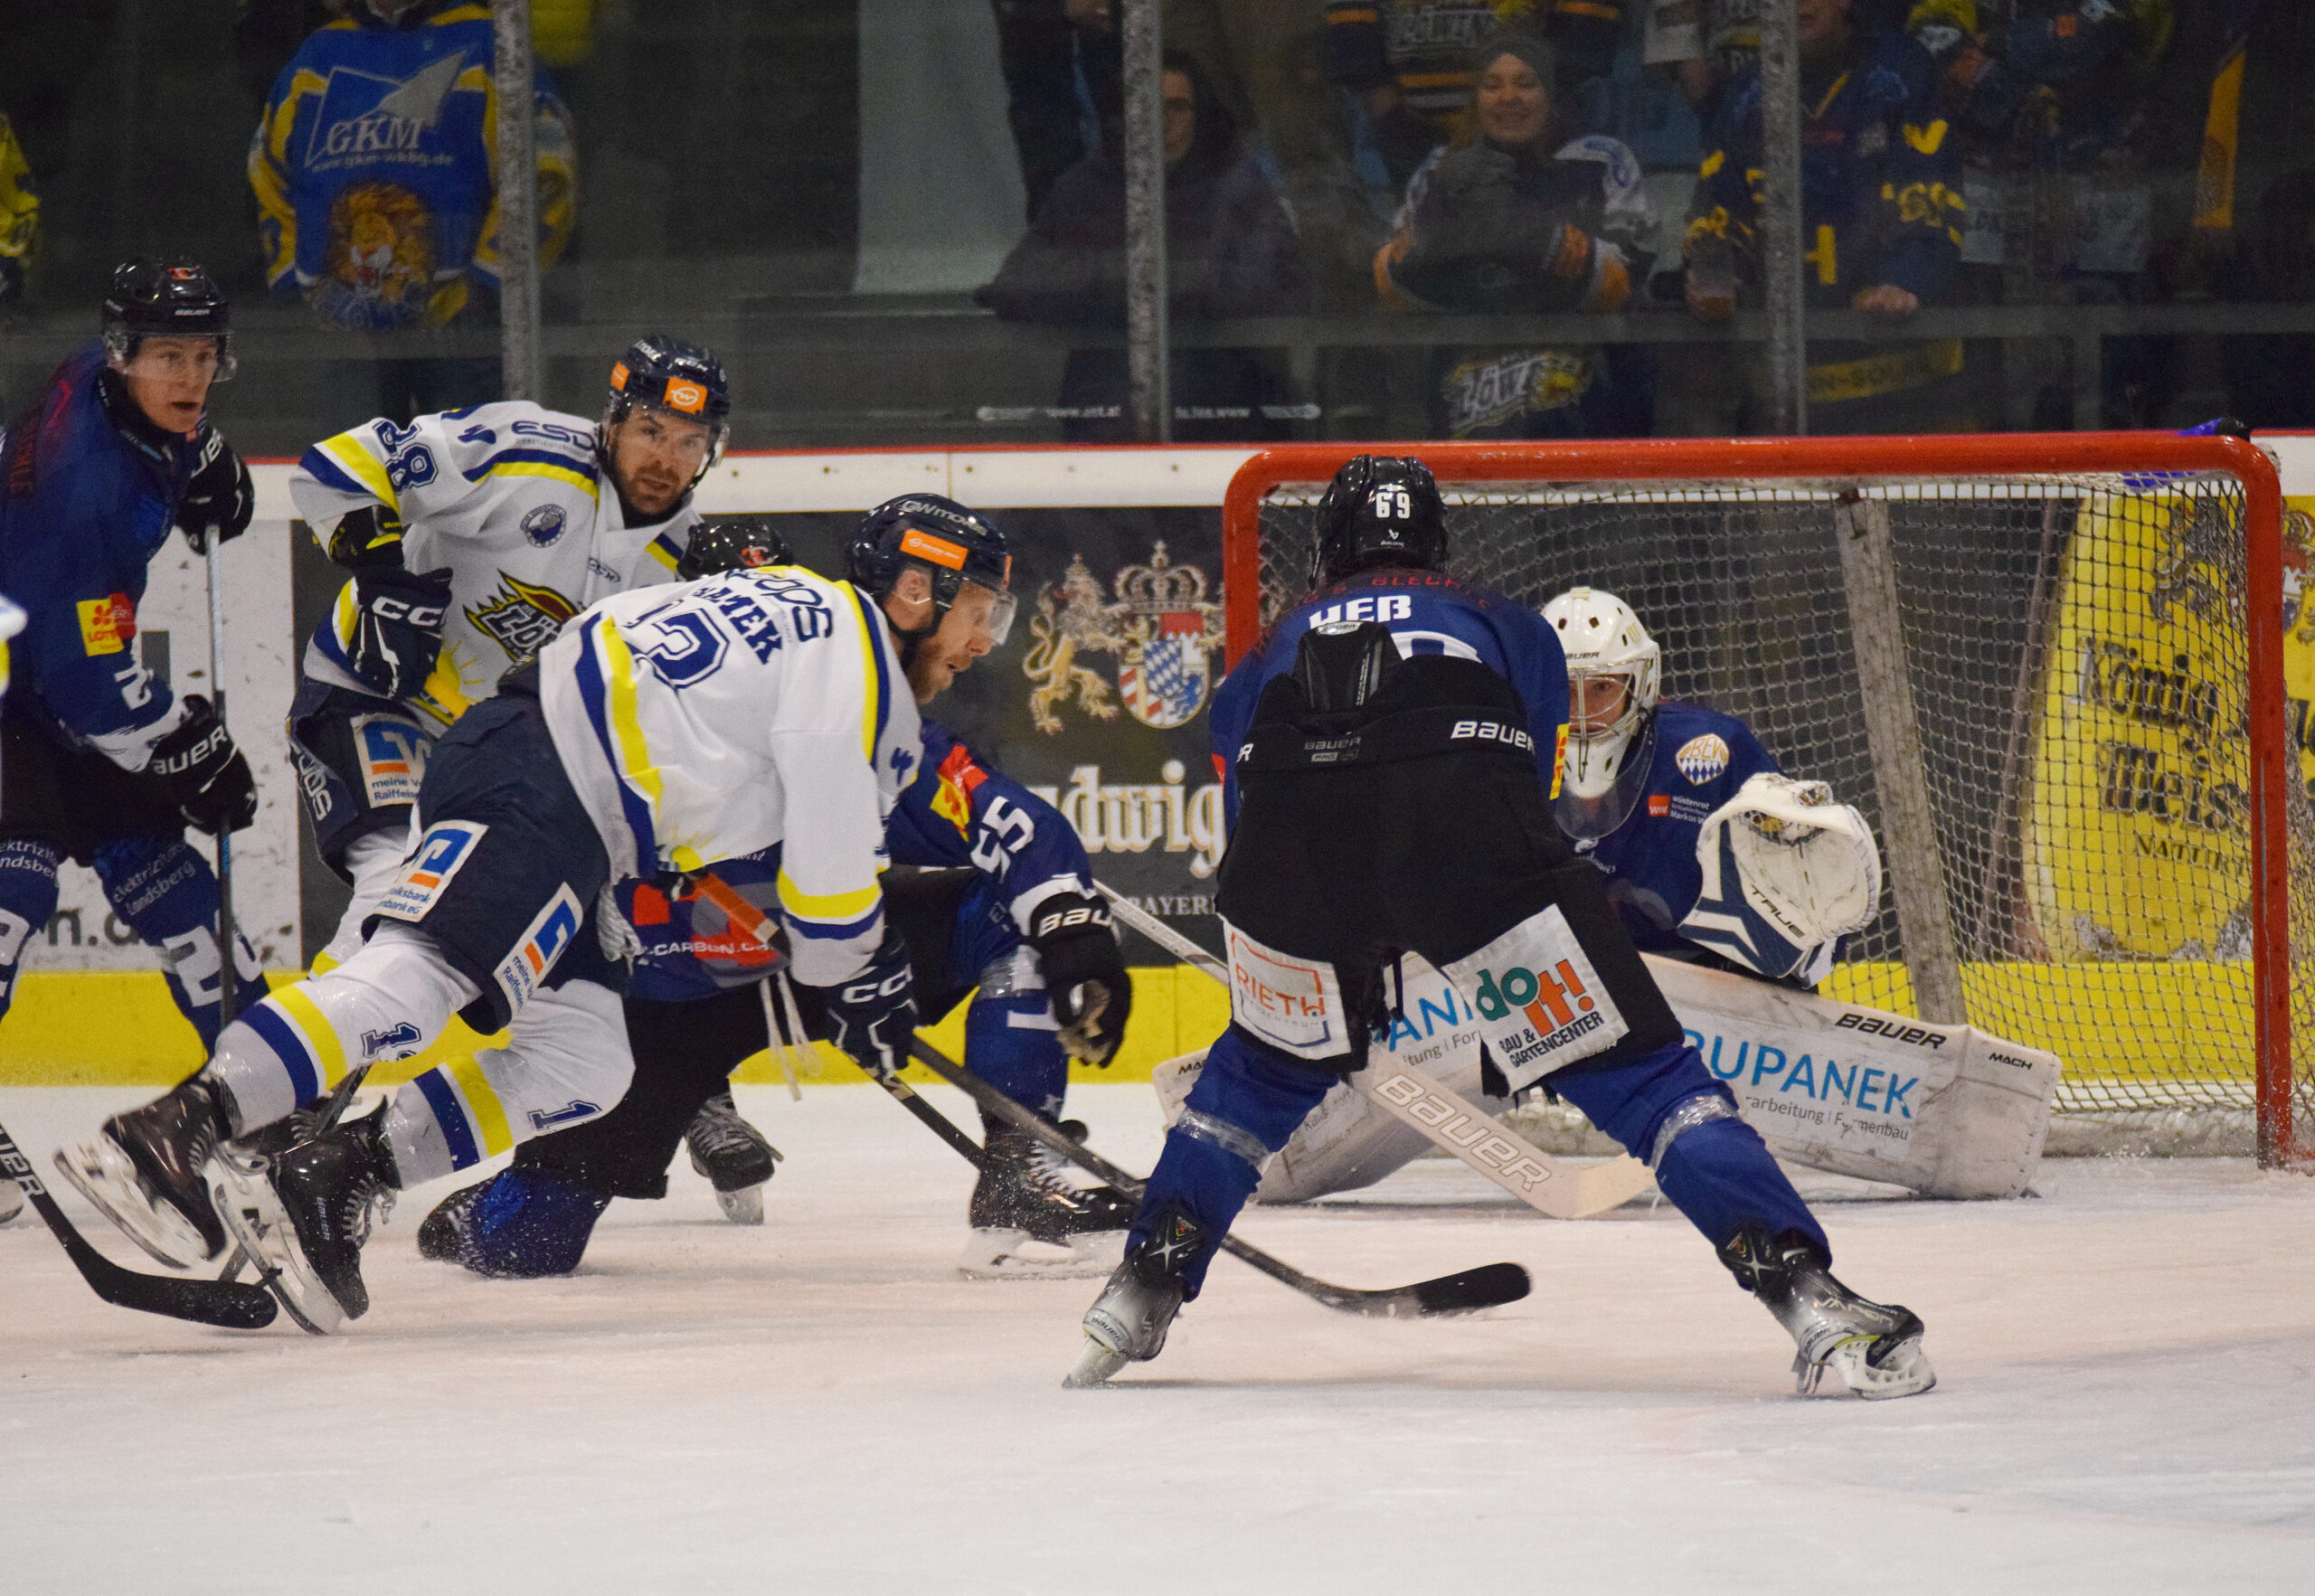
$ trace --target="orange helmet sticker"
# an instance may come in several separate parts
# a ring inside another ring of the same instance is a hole
[[[912,527],[902,536],[898,548],[902,554],[915,556],[951,570],[961,571],[966,563],[967,551],[960,545],[934,536]]]
[[[707,401],[707,389],[701,383],[684,380],[671,380],[666,384],[665,393],[666,408],[695,416],[703,411]]]
[[[628,369],[622,361],[615,363],[610,373],[610,384],[612,388],[623,392],[627,387],[630,374]]]

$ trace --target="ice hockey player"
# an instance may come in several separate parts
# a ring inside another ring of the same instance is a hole
[[[250,826],[258,804],[250,767],[205,696],[176,693],[147,666],[136,634],[149,565],[175,525],[198,552],[245,531],[254,505],[250,476],[205,414],[210,386],[233,373],[227,301],[210,276],[190,261],[137,260],[118,268],[103,305],[100,340],[70,357],[0,440],[0,587],[28,612],[0,731],[0,1015],[5,1015],[28,942],[55,911],[61,861],[92,866],[118,918],[162,954],[170,994],[207,1049],[216,1035],[222,975],[215,931],[220,893],[208,863],[184,839],[187,826],[213,835]],[[237,938],[239,982],[260,981],[255,952]]]
[[[691,492],[720,454],[728,429],[729,387],[720,361],[701,347],[658,334],[632,345],[613,366],[600,421],[512,401],[417,418],[408,428],[381,418],[311,447],[290,478],[291,497],[332,561],[352,575],[308,643],[288,727],[319,856],[353,886],[352,900],[315,966],[324,971],[352,955],[407,853],[411,812],[434,739],[468,709],[496,694],[501,675],[541,649],[574,614],[608,594],[672,581],[697,517]]]
[[[773,1171],[769,1144],[737,1115],[725,1081],[767,1038],[765,983],[783,957],[749,934],[745,921],[770,904],[780,856],[775,849],[693,875],[622,887],[621,904],[640,944],[627,1013],[638,1072],[629,1094],[603,1119],[524,1144],[507,1171],[447,1197],[420,1230],[420,1251],[489,1275],[526,1277],[570,1272],[610,1198],[664,1196],[666,1166],[681,1138],[731,1212],[761,1223],[760,1185]],[[1062,1110],[1069,1055],[1105,1062],[1121,1037],[1130,1006],[1130,984],[1081,841],[1056,809],[997,770],[937,721],[923,721],[921,770],[894,811],[885,835],[893,863],[921,871],[886,878],[888,912],[911,946],[921,1020],[934,1024],[977,988],[966,1022],[966,1066],[1052,1121]],[[846,552],[851,583],[883,604],[921,708],[1005,637],[1010,624],[1009,556],[998,528],[950,499],[911,494],[870,512]],[[965,1271],[978,1277],[1074,1271],[1106,1237],[1110,1260],[1132,1206],[1110,1187],[1078,1188],[1046,1149],[1013,1126],[983,1119],[990,1163],[970,1197]],[[794,1015],[807,1035],[825,1034],[817,995],[805,990]],[[726,533],[720,525],[699,533],[689,560]],[[755,1175],[750,1187],[727,1191],[726,1172]],[[1000,596],[994,607],[965,594],[977,586]]]
[[[1419,952],[1457,985],[1514,1090],[1541,1079],[1654,1170],[1659,1187],[1795,1338],[1802,1390],[1829,1369],[1847,1388],[1870,1397],[1912,1394],[1932,1384],[1916,1316],[1860,1299],[1833,1278],[1824,1232],[1682,1033],[1606,898],[1601,876],[1569,850],[1549,814],[1566,722],[1568,679],[1557,635],[1536,614],[1447,575],[1444,510],[1432,473],[1418,460],[1358,457],[1339,471],[1318,508],[1312,594],[1282,617],[1217,694],[1213,725],[1235,813],[1217,895],[1231,964],[1233,1015],[1167,1138],[1120,1267],[1082,1320],[1089,1342],[1068,1383],[1086,1386],[1159,1353],[1175,1312],[1197,1293],[1214,1250],[1274,1154],[1396,1006],[1397,955]]]
[[[599,601],[437,741],[418,796],[415,846],[373,916],[364,946],[335,969],[276,993],[226,1026],[204,1071],[152,1104],[107,1121],[99,1138],[108,1211],[157,1251],[189,1264],[238,1240],[294,1318],[323,1333],[368,1309],[358,1257],[379,1195],[456,1173],[525,1140],[601,1115],[626,1091],[633,1068],[619,1006],[632,937],[609,907],[616,883],[694,871],[785,842],[775,892],[798,983],[825,988],[834,1042],[872,1071],[900,1069],[915,1017],[908,954],[883,911],[883,824],[919,761],[919,724],[886,621],[864,593],[792,567],[619,593]],[[288,1116],[351,1066],[423,1049],[457,1014],[480,1033],[509,1028],[508,1045],[430,1070],[373,1110],[255,1166],[217,1149]]]
[[[1562,643],[1570,679],[1570,733],[1554,815],[1572,846],[1607,877],[1606,894],[1639,949],[1813,988],[1829,971],[1842,935],[1868,924],[1881,895],[1878,858],[1866,820],[1853,807],[1835,803],[1827,783],[1789,779],[1742,720],[1703,706],[1660,699],[1661,650],[1634,611],[1614,594],[1579,586],[1555,597],[1541,611]]]

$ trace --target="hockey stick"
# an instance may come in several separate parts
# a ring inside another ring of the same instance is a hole
[[[78,1232],[52,1197],[5,1128],[0,1126],[0,1174],[14,1180],[39,1212],[84,1279],[103,1300],[125,1308],[227,1328],[257,1329],[271,1325],[279,1310],[271,1294],[258,1287],[229,1282],[150,1275],[125,1269],[103,1256]]]
[[[1617,1207],[1651,1184],[1647,1166],[1627,1157],[1578,1169],[1499,1129],[1493,1117],[1445,1086],[1392,1060],[1376,1060],[1371,1053],[1366,1067],[1346,1076],[1350,1088],[1510,1195],[1548,1216],[1564,1219],[1583,1218]],[[1104,883],[1095,883],[1121,921],[1162,949],[1228,987],[1227,969],[1211,953]]]
[[[1524,1299],[1531,1288],[1526,1270],[1512,1262],[1497,1263],[1398,1288],[1368,1290],[1338,1286],[1308,1275],[1227,1232],[1221,1239],[1221,1248],[1265,1274],[1332,1308],[1364,1317],[1439,1317],[1476,1311]],[[967,1072],[919,1037],[912,1040],[911,1053],[921,1063],[974,1099],[982,1109],[1024,1130],[1053,1150],[1127,1194],[1139,1198],[1144,1186],[1117,1166],[1074,1141],[987,1083]]]
[[[219,895],[216,937],[220,966],[220,1030],[236,1018],[239,994],[238,940],[233,914],[231,826],[222,826],[216,839],[216,870]],[[226,694],[224,685],[223,609],[217,568],[222,536],[210,537],[204,553],[209,619],[210,669],[213,704],[221,727],[226,724]]]

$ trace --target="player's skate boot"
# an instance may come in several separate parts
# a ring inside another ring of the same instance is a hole
[[[1129,1252],[1082,1322],[1088,1343],[1064,1383],[1065,1389],[1101,1386],[1129,1362],[1153,1360],[1163,1349],[1168,1330],[1186,1295],[1182,1274],[1208,1246],[1209,1229],[1181,1205],[1168,1203],[1152,1214],[1142,1241]]]
[[[687,1129],[684,1138],[694,1171],[711,1181],[723,1212],[732,1223],[761,1226],[764,1217],[762,1187],[772,1176],[781,1154],[740,1114],[729,1090],[705,1101]]]
[[[230,1156],[213,1157],[207,1167],[212,1195],[232,1234],[248,1252],[266,1284],[294,1319],[311,1333],[326,1334],[367,1312],[369,1301],[359,1267],[360,1250],[376,1223],[379,1195],[395,1188],[399,1181],[383,1135],[384,1102],[371,1112],[289,1149],[268,1167]]]
[[[94,1139],[56,1152],[55,1166],[69,1183],[156,1261],[175,1268],[190,1268],[222,1253],[227,1237],[206,1188],[202,1170],[231,1131],[223,1087],[198,1074],[153,1102],[106,1120]]]
[[[1137,1209],[1134,1201],[1110,1186],[1080,1187],[1069,1178],[1067,1160],[1025,1130],[1006,1123],[985,1123],[986,1162],[969,1204],[970,1236],[959,1267],[969,1278],[1090,1278],[1110,1268]],[[1081,1121],[1068,1120],[1056,1127],[1072,1141],[1082,1141],[1087,1130]]]
[[[1828,1367],[1852,1393],[1869,1400],[1914,1395],[1933,1387],[1935,1375],[1920,1345],[1925,1327],[1918,1317],[1901,1306],[1877,1304],[1859,1297],[1834,1278],[1816,1248],[1795,1232],[1772,1239],[1762,1225],[1744,1226],[1720,1249],[1722,1259],[1741,1283],[1754,1292],[1795,1340],[1798,1349],[1793,1367],[1799,1394],[1813,1393]]]

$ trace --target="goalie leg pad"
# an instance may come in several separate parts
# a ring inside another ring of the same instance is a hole
[[[1631,1063],[1565,1072],[1553,1079],[1554,1089],[1636,1157],[1650,1159],[1661,1193],[1717,1248],[1748,1223],[1759,1222],[1775,1234],[1796,1230],[1830,1256],[1823,1232],[1755,1130],[1737,1116],[1729,1088],[1715,1080],[1696,1050],[1684,1042]]]
[[[1188,1211],[1205,1229],[1208,1240],[1202,1252],[1182,1270],[1186,1299],[1196,1297],[1213,1252],[1259,1183],[1261,1164],[1283,1145],[1338,1079],[1334,1072],[1307,1065],[1262,1044],[1233,1024],[1214,1045],[1148,1183],[1127,1249],[1139,1246],[1153,1216],[1175,1204]]]

